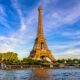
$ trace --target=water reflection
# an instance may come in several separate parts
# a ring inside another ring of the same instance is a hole
[[[32,75],[33,73],[32,78],[31,80],[52,80],[48,73],[49,73],[49,70],[45,69],[35,69],[37,70],[32,70]]]

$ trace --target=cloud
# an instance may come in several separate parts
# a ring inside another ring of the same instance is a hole
[[[9,37],[11,38],[4,36],[0,36],[0,52],[13,51],[13,46],[14,48],[15,43],[17,40],[13,38]]]
[[[77,4],[75,7],[71,8],[66,16],[64,16],[63,21],[68,24],[72,24],[79,20],[80,18],[80,10],[79,12],[80,8],[80,4]]]
[[[20,25],[20,31],[24,31],[26,28],[26,23],[21,10],[20,8],[19,1],[17,0],[10,0],[12,1],[12,5],[15,10],[17,11],[19,19],[20,19],[20,23],[21,27]]]
[[[7,19],[5,18],[6,16],[6,12],[5,14],[4,8],[1,4],[0,7],[0,24],[4,25],[5,28],[10,29],[11,29],[10,25],[8,23]]]
[[[54,1],[56,0],[54,0],[51,4],[49,0],[48,3],[44,3],[46,4],[46,8],[44,10],[45,15],[43,15],[44,17],[44,26],[46,26],[45,29],[45,31],[49,32],[48,31],[50,32],[51,31],[60,28],[58,27],[63,27],[65,25],[69,25],[73,24],[79,20],[80,20],[80,2],[79,1],[69,0],[71,1],[66,1],[65,4],[67,5],[62,4],[60,1],[60,0]],[[55,2],[55,5],[52,6],[53,3],[54,4]],[[45,11],[50,11],[48,13]],[[71,3],[72,6],[70,6]],[[66,7],[67,7],[69,8],[65,8]],[[51,5],[49,5],[50,3]],[[64,0],[61,0],[62,1]],[[55,6],[56,5],[58,6]],[[60,5],[62,6],[59,6]],[[68,6],[69,4],[69,7]]]
[[[57,55],[58,59],[61,59],[64,58],[62,59],[73,58],[71,59],[75,58],[80,59],[80,49],[71,49],[67,50],[63,52],[64,54]]]
[[[2,15],[6,16],[5,11],[4,13],[4,8],[1,4],[0,6],[0,15]]]
[[[57,56],[58,59],[63,58],[80,58],[80,41],[70,41],[72,42],[68,41],[70,42],[64,42],[61,44],[62,43],[57,44],[53,44],[49,46],[49,47],[54,54],[56,56]]]
[[[76,46],[80,46],[80,41],[74,40],[76,41],[72,41],[60,43],[54,45],[53,43],[50,47],[50,48],[55,49],[53,50],[58,49],[60,49],[58,50],[62,49],[62,51],[66,49],[72,49],[76,47]]]
[[[4,45],[0,45],[0,52],[4,52],[13,51],[11,47],[12,46],[10,46],[6,44],[2,44]]]
[[[54,7],[55,3],[57,3],[57,1],[59,1],[59,0],[47,0],[45,1],[45,0],[40,0],[40,4],[39,5],[42,5],[44,9],[45,8],[45,9],[49,9],[49,6],[53,5]],[[50,5],[48,6],[48,5]]]
[[[67,53],[69,55],[80,55],[80,49],[71,49],[64,52]]]
[[[62,35],[67,36],[74,36],[72,35],[79,36],[80,35],[80,31],[75,31],[77,32],[65,32],[61,33]]]
[[[66,37],[67,37],[72,40],[76,40],[76,41],[80,39],[80,31],[74,31],[76,32],[72,31],[74,32],[68,31],[63,31],[65,32],[61,32],[60,35]]]

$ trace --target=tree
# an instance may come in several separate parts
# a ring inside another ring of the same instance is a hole
[[[57,62],[60,63],[65,63],[66,60],[64,59],[58,59]]]
[[[0,53],[0,64],[2,61],[2,53]]]
[[[5,52],[7,53],[2,53],[2,58],[4,63],[8,64],[12,64],[16,62],[18,60],[17,53],[11,52]]]

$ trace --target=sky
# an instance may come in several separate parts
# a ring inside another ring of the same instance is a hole
[[[21,59],[25,57],[28,57],[33,47],[35,40],[37,32],[38,22],[38,8],[41,4],[42,5],[43,11],[43,22],[44,34],[46,38],[46,41],[50,50],[51,50],[53,55],[58,59],[67,58],[80,58],[80,0],[0,0],[0,52],[9,52],[7,51],[16,52],[18,53],[18,57]]]

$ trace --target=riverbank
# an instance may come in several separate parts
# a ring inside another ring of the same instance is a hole
[[[12,69],[16,70],[20,70],[31,69],[51,69],[64,68],[80,68],[80,65],[75,65],[77,66],[73,65],[70,65],[66,64],[68,65],[62,64],[57,64],[55,65],[46,65],[48,66],[44,65],[8,65],[0,66],[0,70],[14,70]]]

